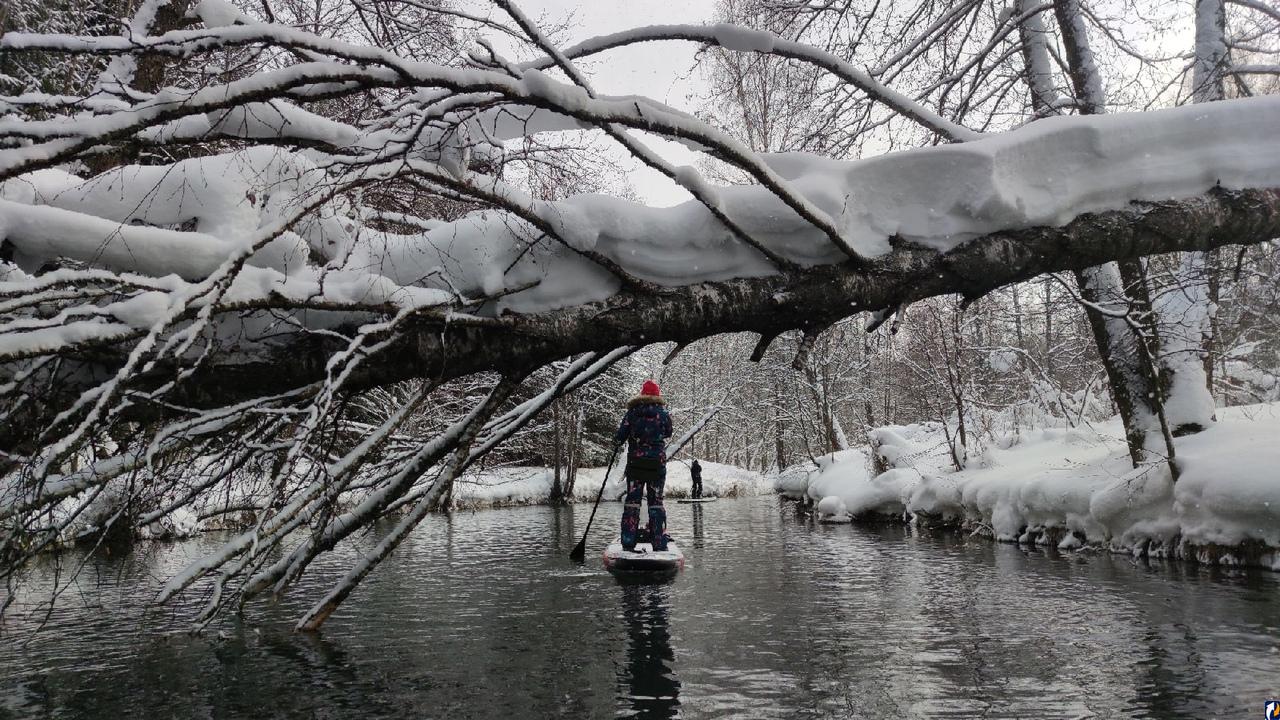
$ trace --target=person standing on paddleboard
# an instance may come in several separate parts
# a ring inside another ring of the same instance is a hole
[[[694,459],[690,468],[691,484],[691,499],[701,499],[703,490],[702,481],[702,469],[698,461]]]
[[[666,474],[665,440],[673,435],[673,426],[657,384],[651,380],[643,383],[640,394],[628,401],[628,409],[614,438],[615,447],[624,442],[628,444],[626,469],[627,487],[621,524],[621,540],[624,550],[633,551],[637,541],[641,498],[647,486],[648,517],[653,549],[661,552],[667,549],[666,519],[663,497]]]

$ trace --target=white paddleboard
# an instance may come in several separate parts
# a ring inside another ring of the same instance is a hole
[[[637,543],[634,551],[627,551],[623,549],[620,539],[615,539],[604,551],[602,557],[605,567],[612,572],[629,574],[638,573],[671,574],[678,572],[684,566],[684,555],[674,542],[668,543],[667,550],[655,551],[650,543]]]

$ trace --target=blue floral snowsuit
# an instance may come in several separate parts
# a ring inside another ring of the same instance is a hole
[[[631,400],[627,411],[614,438],[615,443],[627,442],[627,488],[621,526],[621,542],[626,549],[634,548],[637,538],[641,497],[647,485],[649,531],[653,534],[653,550],[665,550],[667,545],[665,509],[663,505],[663,494],[666,472],[665,440],[671,437],[673,430],[671,418],[663,406],[663,400],[658,396],[641,395]]]

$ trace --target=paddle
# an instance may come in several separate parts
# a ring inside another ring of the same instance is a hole
[[[599,503],[601,499],[610,473],[618,454],[616,449],[611,458],[609,463],[586,528],[583,536],[581,540],[570,553],[570,560],[579,562],[585,560],[585,546],[591,525]]]

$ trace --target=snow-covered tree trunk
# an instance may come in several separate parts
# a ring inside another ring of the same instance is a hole
[[[1225,0],[1195,0],[1195,34],[1192,67],[1193,100],[1197,103],[1220,101],[1225,97],[1225,73],[1227,69],[1228,57],[1225,35],[1226,31],[1226,13]]]
[[[840,423],[831,396],[829,384],[830,379],[825,371],[820,372],[814,350],[819,333],[815,332],[806,332],[801,337],[796,356],[793,362],[793,368],[803,374],[805,384],[817,415],[817,419],[823,440],[820,454],[824,454],[848,449],[848,440]]]
[[[567,481],[564,476],[562,459],[564,455],[564,439],[561,403],[554,403],[551,408],[552,433],[553,437],[551,459],[552,457],[553,476],[549,502],[554,505],[565,504],[567,495],[565,488]]]
[[[1210,252],[1183,253],[1174,274],[1174,282],[1156,297],[1153,308],[1160,330],[1160,341],[1157,352],[1166,419],[1172,435],[1177,436],[1198,432],[1208,427],[1216,418],[1209,373],[1211,348],[1213,340],[1212,317],[1216,308],[1209,294],[1218,281],[1211,276],[1219,271]],[[1225,36],[1225,0],[1196,0],[1196,30],[1192,70],[1193,98],[1196,103],[1221,101],[1224,96],[1224,73],[1227,63]]]
[[[786,436],[779,396],[775,394],[774,399],[775,403],[772,410],[775,465],[779,472],[789,466],[789,456],[787,452]]]
[[[574,405],[578,406],[574,414],[572,441],[564,489],[565,498],[571,499],[575,491],[577,476],[582,461],[584,446],[585,409],[581,407],[581,403],[575,399]]]
[[[1076,271],[1075,276],[1100,356],[1108,377],[1114,400],[1124,426],[1130,453],[1135,465],[1163,456],[1172,460],[1172,447],[1164,442],[1165,430],[1159,381],[1154,374],[1158,368],[1149,360],[1155,345],[1150,324],[1151,313],[1141,313],[1133,296],[1137,289],[1126,286],[1126,277],[1141,283],[1137,260],[1124,263],[1112,263]]]
[[[1045,309],[1044,316],[1044,345],[1045,349],[1044,360],[1045,375],[1054,379],[1056,366],[1055,354],[1054,350],[1056,342],[1054,329],[1053,288],[1053,279],[1047,276],[1043,281],[1043,304]]]
[[[1164,422],[1163,399],[1159,379],[1153,374],[1161,368],[1150,361],[1150,352],[1154,347],[1150,314],[1137,312],[1135,294],[1146,297],[1145,277],[1136,258],[1075,272],[1076,280],[1086,304],[1085,308],[1125,429],[1131,456],[1136,464],[1162,456],[1173,462],[1173,446],[1165,441],[1169,431]],[[1078,109],[1081,114],[1102,114],[1106,112],[1106,98],[1101,75],[1090,47],[1081,0],[1056,0],[1054,5]]]
[[[1162,291],[1152,303],[1159,329],[1159,344],[1156,349],[1165,416],[1174,437],[1203,431],[1214,421],[1215,409],[1207,374],[1207,348],[1212,338],[1211,315],[1216,307],[1209,297],[1210,282],[1209,274],[1214,271],[1209,253],[1186,253],[1179,258],[1173,284]]]
[[[1023,54],[1026,80],[1035,117],[1045,117],[1058,114],[1061,99],[1055,85],[1055,75],[1049,50],[1050,40],[1042,14],[1044,8],[1041,0],[1017,0],[1015,7],[1017,15],[1021,20],[1019,26],[1020,44]]]

